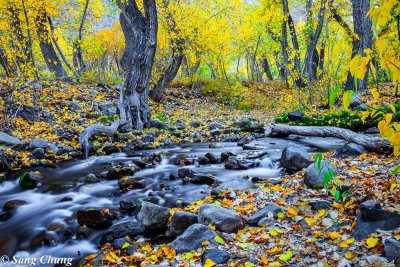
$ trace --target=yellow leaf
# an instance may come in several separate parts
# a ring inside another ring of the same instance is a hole
[[[348,243],[346,241],[342,241],[340,244],[340,247],[348,247]]]
[[[346,259],[350,260],[357,256],[357,254],[351,251],[347,251],[345,254]]]
[[[247,262],[245,263],[245,267],[252,267],[255,265],[253,263]]]
[[[216,265],[216,263],[215,263],[210,259],[206,259],[205,264],[204,266],[207,267],[211,267]]]
[[[389,104],[389,106],[394,114],[395,112],[396,114],[396,110],[395,107],[392,105],[394,104]]]
[[[379,238],[375,238],[371,237],[367,239],[366,244],[371,248],[375,247],[378,243],[379,242]]]
[[[194,254],[193,256],[193,253],[187,252],[184,257],[187,259],[189,259],[193,258]]]
[[[219,236],[218,235],[214,237],[216,238],[214,238],[217,243],[224,244],[224,240]]]
[[[209,245],[210,244],[209,241],[205,240],[207,241],[202,242],[202,245],[205,246]]]
[[[391,122],[393,115],[394,114],[389,113],[387,114],[385,114],[385,119],[387,124],[389,124]]]
[[[334,240],[342,237],[342,235],[336,232],[332,232],[330,236],[330,238]]]
[[[397,183],[393,183],[390,188],[390,191],[393,191],[397,185],[395,184]]]
[[[152,255],[151,257],[150,255],[150,259],[156,262],[158,261],[158,259],[156,255]]]
[[[289,207],[287,216],[290,217],[294,217],[298,215],[298,212],[292,208],[290,208]]]

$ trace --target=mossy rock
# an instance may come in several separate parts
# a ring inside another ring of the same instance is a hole
[[[20,177],[19,182],[20,186],[25,189],[32,189],[36,187],[38,183],[38,181],[39,175],[33,172],[26,172]]]

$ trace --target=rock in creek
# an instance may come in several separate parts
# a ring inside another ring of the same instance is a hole
[[[302,148],[292,143],[288,143],[285,147],[282,152],[280,160],[280,164],[285,168],[294,171],[298,171],[308,166],[313,162],[310,160],[310,156],[308,152],[307,152]]]
[[[27,202],[23,200],[12,200],[8,201],[4,204],[3,209],[5,211],[7,211],[15,209],[19,207],[20,206],[27,204]]]
[[[141,208],[138,214],[138,219],[143,225],[146,229],[150,231],[155,230],[162,230],[166,228],[167,226],[168,220],[170,216],[169,209],[149,202],[143,201],[141,207]]]
[[[145,231],[145,229],[143,225],[137,222],[131,221],[124,221],[126,222],[121,222],[114,225],[107,230],[103,235],[100,241],[100,245],[103,245],[107,243],[110,243],[115,240],[121,238],[128,236],[132,238],[136,238],[135,237],[140,235],[144,235]]]
[[[95,229],[104,229],[108,228],[112,225],[112,221],[113,219],[111,215],[103,211],[99,210],[78,210],[77,215],[78,224],[81,225],[85,225],[88,227]]]
[[[121,189],[133,189],[142,188],[146,187],[147,181],[147,179],[138,177],[123,177],[118,180],[118,184]]]
[[[366,152],[365,148],[361,145],[360,145],[353,143],[347,143],[349,144],[345,144],[342,148],[340,148],[334,156],[335,157],[344,159],[345,158],[351,157],[355,158],[361,155],[362,154],[366,153]]]
[[[8,146],[16,148],[20,148],[22,147],[22,143],[19,139],[2,132],[0,134],[0,145]]]
[[[19,184],[22,188],[27,189],[32,189],[36,187],[41,177],[40,175],[32,171],[28,172],[25,172],[19,179]]]
[[[241,217],[237,214],[230,210],[222,207],[211,204],[205,204],[200,207],[198,215],[198,222],[207,225],[211,223],[213,225],[220,231],[230,233],[235,232],[243,227],[243,223]]]

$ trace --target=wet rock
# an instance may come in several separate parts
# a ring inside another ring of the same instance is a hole
[[[181,168],[179,169],[178,169],[177,173],[180,178],[191,177],[193,177],[195,174],[193,170],[188,168]]]
[[[128,236],[135,239],[135,237],[140,235],[144,235],[145,231],[145,229],[143,225],[137,222],[129,221],[124,221],[126,222],[121,222],[114,225],[105,232],[102,237],[99,244],[103,245],[107,243],[111,243],[114,240]]]
[[[77,215],[77,220],[79,225],[85,225],[88,227],[95,229],[105,229],[109,228],[112,224],[112,219],[113,219],[111,215],[100,210],[78,210]]]
[[[36,187],[41,177],[40,175],[32,171],[28,172],[25,172],[19,179],[19,184],[22,188],[27,189],[32,189]]]
[[[120,200],[119,203],[121,211],[126,212],[128,212],[136,210],[139,208],[133,201],[128,201]]]
[[[124,244],[126,243],[130,244],[131,243],[130,240],[125,237],[120,238],[116,239],[111,242],[111,246],[115,249],[121,249]]]
[[[210,164],[210,159],[204,156],[198,158],[198,163],[201,165],[206,165]]]
[[[353,143],[350,143],[346,144],[335,153],[334,157],[345,159],[344,158],[352,157],[355,158],[361,155],[362,154],[366,153],[366,152],[365,148],[361,145],[360,145]]]
[[[214,225],[218,230],[229,233],[235,232],[243,227],[243,223],[241,217],[232,211],[228,209],[218,206],[211,204],[205,204],[200,207],[198,215],[198,222],[206,225],[210,224]]]
[[[161,142],[163,142],[164,145],[169,145],[173,144],[172,140],[169,138],[163,138],[162,137]]]
[[[176,180],[179,179],[179,176],[176,170],[175,170],[171,172],[169,177],[171,181],[172,180]]]
[[[238,146],[242,146],[246,144],[249,144],[252,140],[252,138],[248,136],[244,136],[246,137],[242,137],[237,144]]]
[[[59,202],[63,202],[72,201],[73,199],[71,197],[67,196],[63,197]]]
[[[268,224],[272,224],[275,223],[275,219],[271,217],[266,217],[262,218],[262,219],[258,221],[257,226],[262,227],[263,227]]]
[[[360,204],[360,210],[357,214],[356,219],[356,223],[354,233],[354,237],[357,241],[361,241],[363,239],[367,239],[369,234],[374,232],[378,229],[387,231],[392,230],[400,226],[400,214],[396,212],[390,212],[385,210],[381,208],[380,204],[376,202],[365,202]]]
[[[22,143],[19,139],[9,135],[3,132],[1,132],[0,135],[0,145],[12,147],[16,148],[20,148],[22,147]]]
[[[219,129],[223,128],[224,127],[220,124],[216,122],[211,122],[213,123],[210,123],[208,127],[210,130]]]
[[[28,149],[32,149],[31,150],[38,148],[42,148],[43,149],[48,147],[48,142],[45,140],[39,139],[36,139],[32,140],[29,144]]]
[[[271,202],[265,207],[260,210],[253,215],[246,219],[247,223],[252,224],[256,224],[262,219],[266,217],[270,217],[270,213],[274,218],[277,218],[277,215],[278,213],[283,211],[281,207],[273,202]]]
[[[188,158],[177,158],[173,160],[174,164],[175,165],[179,166],[183,166],[192,165],[193,164],[193,160]]]
[[[229,157],[233,156],[234,157],[237,155],[231,152],[222,152],[221,155],[221,160],[222,162],[226,162],[229,158]]]
[[[9,257],[12,257],[14,254],[16,250],[18,242],[17,238],[13,236],[1,236],[0,239],[0,254],[1,256],[5,255]]]
[[[386,239],[384,244],[385,254],[386,259],[390,262],[391,261],[395,259],[399,260],[400,258],[400,241],[392,237]]]
[[[210,143],[209,146],[209,148],[215,149],[218,148],[222,148],[223,146],[223,144],[217,143]]]
[[[313,209],[318,211],[319,210],[326,210],[331,204],[331,202],[324,200],[313,200],[308,203],[312,208]]]
[[[243,144],[243,150],[257,150],[260,148],[254,145],[249,144],[245,144],[244,146]]]
[[[30,246],[32,250],[36,249],[43,246],[55,246],[60,241],[56,233],[55,233],[51,231],[43,231],[39,233],[32,239]]]
[[[242,160],[240,161],[234,157],[228,157],[230,158],[226,161],[225,166],[226,169],[237,170],[245,170],[256,167],[257,165],[254,161]]]
[[[120,151],[120,149],[115,145],[109,144],[105,146],[102,150],[104,154],[109,155],[115,153],[119,153]]]
[[[168,124],[161,121],[160,119],[156,118],[157,119],[153,119],[150,123],[150,127],[154,128],[161,129],[169,128],[169,125]]]
[[[318,165],[317,163],[313,163],[309,165],[305,171],[304,178],[304,183],[305,183],[307,187],[314,189],[322,188],[324,185],[324,181],[323,181],[325,173],[329,173],[330,168],[331,169],[333,173],[333,177],[336,177],[338,174],[334,165],[327,160],[321,160],[321,165],[320,163],[321,170],[318,169]]]
[[[218,163],[218,157],[211,153],[208,153],[204,155],[205,157],[209,159],[211,164],[215,164]]]
[[[137,177],[123,177],[118,180],[118,184],[121,189],[133,189],[142,188],[146,187],[147,181],[148,180],[143,178]]]
[[[91,173],[87,175],[84,180],[85,183],[96,183],[100,181],[93,173]]]
[[[58,223],[52,223],[48,226],[47,230],[50,231],[55,231],[63,229],[65,226],[64,224]]]
[[[218,187],[213,187],[211,191],[211,196],[217,196],[221,194],[226,190],[225,187],[221,186],[216,186]]]
[[[302,121],[304,116],[304,113],[297,111],[292,111],[294,112],[289,112],[288,114],[288,118],[292,121]]]
[[[205,250],[202,256],[202,264],[204,265],[206,260],[209,259],[216,264],[225,264],[231,258],[231,254],[223,250],[217,249],[207,249],[209,250]]]
[[[171,219],[170,225],[166,233],[167,236],[176,236],[180,235],[190,226],[198,222],[198,216],[195,214],[187,212],[182,211],[178,211],[173,214],[173,215]]]
[[[281,166],[287,169],[294,171],[298,171],[309,166],[312,162],[310,159],[310,154],[300,147],[292,143],[288,143],[283,150],[281,155],[280,162]]]
[[[8,211],[18,208],[20,206],[27,204],[27,202],[23,200],[11,200],[9,201],[8,201],[4,204],[3,209],[4,211]]]
[[[219,235],[224,241],[229,242],[235,242],[235,238],[230,234],[229,233],[221,232]]]
[[[111,169],[113,170],[109,170],[106,174],[105,178],[108,180],[115,180],[120,178],[118,174],[118,171],[115,169]]]
[[[0,213],[0,222],[3,222],[8,220],[12,217],[12,213],[9,211],[5,212]]]
[[[211,130],[210,133],[211,136],[216,136],[221,135],[221,131],[217,129],[213,130]]]
[[[143,201],[141,207],[140,211],[138,214],[138,219],[143,225],[146,229],[151,231],[154,230],[162,230],[166,228],[170,216],[169,209],[149,202]]]
[[[217,242],[213,239],[217,236],[217,233],[213,230],[207,226],[200,224],[194,224],[187,228],[184,233],[177,238],[170,244],[170,248],[174,249],[176,252],[181,253],[188,252],[192,250],[196,250],[202,247],[202,242],[209,241],[211,245],[217,246]]]
[[[216,182],[215,178],[212,177],[207,175],[202,175],[198,174],[200,175],[194,175],[190,180],[191,183],[196,184],[207,184],[212,185]]]

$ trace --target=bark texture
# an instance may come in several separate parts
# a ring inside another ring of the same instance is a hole
[[[357,133],[350,130],[341,128],[326,126],[294,126],[286,125],[276,124],[266,128],[266,134],[270,137],[285,137],[291,134],[306,136],[333,137],[341,139],[358,144],[364,146],[368,150],[373,152],[384,153],[390,153],[394,150],[387,140],[383,140],[383,141],[378,138],[372,137],[368,135]]]
[[[271,71],[267,57],[264,54],[262,61],[262,65],[263,69],[267,76],[268,80],[272,81],[273,79],[272,73]]]

